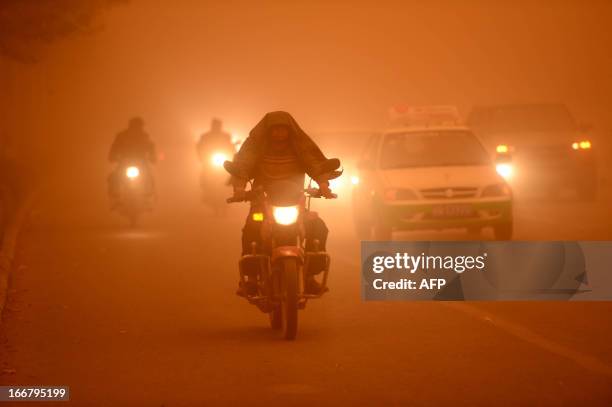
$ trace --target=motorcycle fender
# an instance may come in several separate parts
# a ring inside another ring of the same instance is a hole
[[[274,262],[282,258],[292,257],[297,259],[301,264],[303,260],[303,254],[302,249],[296,246],[279,246],[274,248],[272,252],[272,256],[271,261]]]

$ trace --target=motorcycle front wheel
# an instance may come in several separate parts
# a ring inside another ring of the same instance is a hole
[[[277,306],[268,314],[269,316],[270,324],[271,328],[275,330],[279,330],[283,328],[282,306]]]
[[[295,339],[297,333],[298,321],[299,281],[297,262],[295,258],[283,258],[281,274],[282,284],[282,310],[283,332],[285,340],[291,340]]]

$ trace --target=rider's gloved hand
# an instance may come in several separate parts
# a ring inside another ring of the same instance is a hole
[[[233,193],[233,197],[235,200],[239,200],[242,201],[246,199],[246,193],[245,188],[235,187],[234,186]]]
[[[335,196],[332,192],[329,185],[329,180],[324,180],[326,181],[317,181],[317,182],[319,186],[319,190],[322,197],[329,199],[334,198]]]

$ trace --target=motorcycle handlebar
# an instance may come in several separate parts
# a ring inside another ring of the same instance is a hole
[[[338,195],[330,191],[330,193],[324,195],[320,189],[316,188],[307,188],[303,190],[311,197],[314,198],[318,198],[335,199],[339,196]]]
[[[257,191],[250,190],[246,191],[244,196],[240,197],[233,196],[226,199],[226,203],[232,203],[247,202],[253,200],[255,196]],[[303,191],[313,198],[318,198],[335,199],[339,196],[334,193],[330,193],[325,195],[321,193],[321,190],[317,188],[307,188]]]
[[[248,199],[239,197],[230,197],[226,199],[226,203],[233,203],[244,202],[248,201]]]

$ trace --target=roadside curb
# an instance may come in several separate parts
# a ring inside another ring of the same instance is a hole
[[[10,276],[13,265],[14,258],[17,245],[17,240],[34,201],[34,194],[29,194],[21,205],[17,209],[15,215],[7,225],[2,242],[2,247],[0,251],[0,321],[1,321],[8,294]]]

